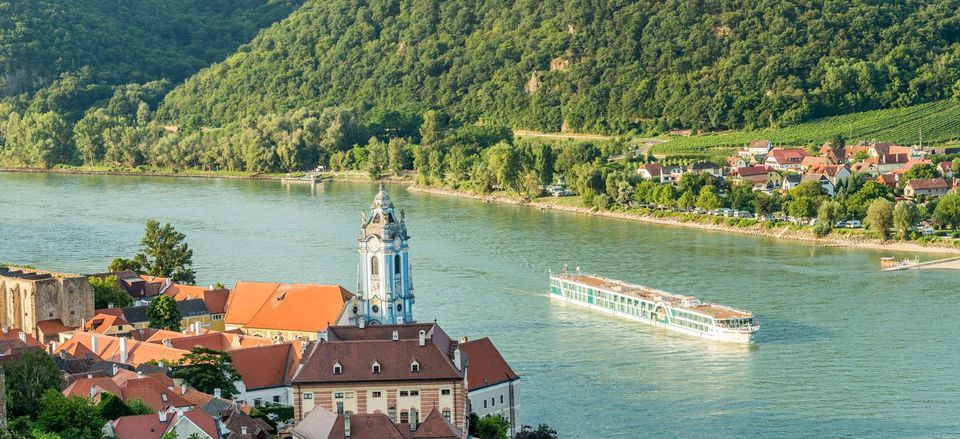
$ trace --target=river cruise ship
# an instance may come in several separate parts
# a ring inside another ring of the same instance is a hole
[[[752,335],[759,329],[759,323],[754,320],[750,312],[719,305],[703,302],[694,297],[680,295],[592,275],[569,273],[565,267],[559,274],[550,273],[550,295],[552,299],[566,302],[690,335],[712,340],[742,343],[750,343]]]

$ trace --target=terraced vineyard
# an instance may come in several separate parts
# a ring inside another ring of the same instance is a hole
[[[721,156],[729,154],[733,150],[757,139],[768,139],[776,145],[819,145],[840,134],[850,143],[862,140],[890,141],[906,145],[919,144],[921,131],[924,144],[938,144],[960,139],[960,101],[946,100],[901,108],[877,110],[825,118],[785,128],[729,132],[676,138],[653,147],[652,152],[658,156],[688,155]]]

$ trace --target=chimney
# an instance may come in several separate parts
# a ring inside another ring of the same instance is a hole
[[[59,355],[61,359],[67,360],[67,355],[66,351],[60,351]]]
[[[247,431],[247,426],[241,426],[241,435],[247,435],[248,429]]]
[[[89,393],[90,398],[94,398],[96,396],[97,392],[97,387],[96,385],[92,385],[90,388]]]
[[[215,286],[211,284],[210,286],[209,284],[209,290],[215,290]]]
[[[117,364],[113,364],[112,367],[112,375],[110,376],[115,376],[118,374],[119,370],[119,368]]]
[[[2,333],[5,335],[7,335],[9,331],[9,330],[8,326],[4,325],[2,327]]]
[[[124,337],[120,337],[120,363],[127,363],[128,359],[128,352],[127,339]]]
[[[19,338],[21,342],[26,343],[26,333],[21,330],[19,334]]]
[[[344,438],[351,438],[351,421],[350,412],[348,411],[343,414],[344,424]]]
[[[115,307],[114,303],[108,303],[108,309],[111,309]]]
[[[144,373],[141,371],[139,371],[137,372],[138,378],[142,378],[144,377]]]
[[[165,362],[161,360],[161,361],[158,362],[158,366],[162,368],[165,367]]]
[[[159,411],[159,421],[162,423],[166,423],[167,421],[167,412],[165,411]]]
[[[419,346],[423,347],[424,346],[426,345],[426,334],[424,330],[420,330],[422,331],[419,331]]]
[[[462,336],[460,339],[460,344],[464,344],[468,342],[469,341],[467,336]]]
[[[454,351],[454,363],[455,367],[459,370],[462,370],[462,365],[461,352],[458,346]]]
[[[393,330],[392,335],[392,341],[398,341],[399,339],[399,334],[398,330]]]
[[[166,347],[172,347],[172,343],[171,343],[170,339],[166,338],[162,340],[162,345]]]
[[[188,388],[187,384],[183,383],[185,384],[181,384],[181,395],[185,394],[186,393]]]
[[[358,321],[358,324],[359,328],[363,329],[365,326],[365,320],[364,318],[360,318]]]
[[[93,353],[99,355],[98,344],[97,336],[92,334],[91,339],[91,349]]]
[[[220,388],[215,388],[214,391],[214,397],[218,399],[222,399],[222,392]]]

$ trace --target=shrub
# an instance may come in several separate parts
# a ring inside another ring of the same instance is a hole
[[[813,228],[813,232],[815,236],[821,238],[829,234],[832,229],[829,224],[825,223],[817,223]]]

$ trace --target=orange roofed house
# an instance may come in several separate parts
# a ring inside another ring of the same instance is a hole
[[[336,326],[328,329],[326,342],[316,343],[309,352],[302,366],[293,379],[294,417],[299,423],[315,409],[322,409],[333,414],[386,415],[390,423],[407,425],[424,423],[429,414],[435,410],[459,430],[465,430],[469,408],[466,383],[468,358],[440,327],[435,324],[418,324],[362,326]]]
[[[469,341],[465,338],[461,338],[460,347],[469,359],[468,370],[468,392],[472,410],[481,418],[491,415],[499,415],[509,422],[508,436],[513,437],[519,430],[521,426],[519,419],[519,377],[512,369],[489,338],[483,338]]]
[[[324,333],[329,325],[335,325],[340,320],[346,304],[354,295],[341,286],[333,285],[292,284],[241,281],[236,284],[226,304],[226,312],[224,320],[226,330],[240,330],[244,333],[273,339],[279,341],[302,340],[306,341],[317,340],[320,334]]]

